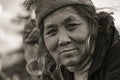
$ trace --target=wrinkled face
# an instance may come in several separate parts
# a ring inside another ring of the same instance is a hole
[[[78,65],[82,65],[85,61],[88,56],[86,55],[85,50],[85,45],[86,41],[88,38],[90,31],[90,27],[85,19],[81,16],[71,7],[67,7],[58,10],[50,15],[44,19],[44,40],[46,47],[47,48],[49,52],[55,60],[56,62],[61,64],[67,67],[70,67]]]

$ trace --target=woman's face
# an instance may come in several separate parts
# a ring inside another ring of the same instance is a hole
[[[88,56],[87,55],[85,52],[85,45],[86,41],[88,38],[90,32],[89,29],[90,27],[85,19],[81,16],[71,7],[68,7],[60,9],[46,17],[44,20],[44,41],[47,49],[54,59],[55,59],[56,63],[59,63],[67,67],[71,67],[84,64],[85,61]]]

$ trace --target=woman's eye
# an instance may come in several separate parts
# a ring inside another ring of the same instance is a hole
[[[54,36],[57,32],[57,30],[55,29],[50,29],[52,30],[48,30],[46,34],[52,36]]]
[[[75,23],[72,23],[68,24],[68,28],[67,26],[68,30],[72,31],[70,30],[74,30],[81,24]]]

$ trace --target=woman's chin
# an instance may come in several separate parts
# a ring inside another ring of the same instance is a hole
[[[65,67],[71,72],[78,72],[78,69],[75,67]]]
[[[80,62],[69,59],[64,59],[66,60],[62,60],[62,64],[67,67],[71,67],[75,66]]]
[[[70,72],[74,72],[78,71],[78,70],[80,66],[80,62],[78,58],[71,58],[67,59],[63,59],[61,60],[61,64],[65,66]]]
[[[81,67],[79,64],[74,62],[75,63],[72,62],[70,63],[64,64],[65,67],[71,72],[76,72],[80,71]]]

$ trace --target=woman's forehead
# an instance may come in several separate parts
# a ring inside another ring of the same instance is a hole
[[[53,16],[60,13],[64,13],[62,12],[66,13],[70,12],[71,13],[75,13],[76,15],[76,13],[75,9],[71,6],[66,6],[68,7],[63,7],[55,11],[48,15],[49,16]]]
[[[71,7],[64,7],[66,8],[62,8],[48,15],[44,20],[44,22],[50,21],[51,23],[53,19],[53,18],[57,18],[58,19],[64,17],[65,21],[72,20],[76,18],[74,17],[79,15],[75,9]]]
[[[51,18],[45,20],[44,22],[44,26],[48,27],[46,28],[54,26],[56,26],[54,25],[58,23],[56,22],[60,22],[64,24],[69,22],[76,21],[78,20],[74,17],[78,17],[70,14],[68,14],[68,15],[64,17],[63,15],[63,18],[60,19],[60,17],[56,18],[51,19],[53,18],[49,19]],[[56,21],[56,19],[57,19],[57,20]]]

